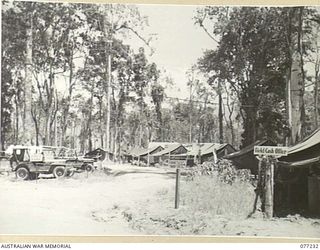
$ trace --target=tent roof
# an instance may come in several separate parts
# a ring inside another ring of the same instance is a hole
[[[160,146],[164,148],[165,148],[171,145],[176,145],[181,143],[175,142],[149,142],[149,148],[154,148],[152,147]]]
[[[211,143],[204,143],[208,145],[206,145],[201,147],[200,145],[201,150],[200,152],[202,156],[208,154],[213,153],[214,149],[217,152],[225,148],[228,145],[232,146],[231,145],[226,143],[225,144]],[[188,153],[180,154],[175,155],[177,156],[195,156],[199,154],[199,146],[196,148],[194,148],[187,152]]]
[[[312,133],[312,134],[305,138],[304,140],[297,144],[289,148],[288,155],[303,151],[304,150],[309,148],[318,144],[320,144],[320,128],[316,130]]]
[[[160,156],[168,154],[173,151],[182,146],[183,147],[185,147],[181,144],[174,144],[170,145],[163,150],[152,155],[155,156]]]
[[[143,156],[149,154],[147,153],[151,154],[156,150],[159,148],[163,149],[163,147],[161,146],[154,146],[147,149],[145,148],[141,148],[137,147],[132,149],[129,154],[136,157],[139,156]]]
[[[151,154],[155,151],[160,148],[162,151],[163,147],[159,145],[160,146],[156,146],[143,150],[145,151],[140,152],[139,156],[140,155],[141,156],[149,154]]]
[[[214,149],[216,152],[217,152],[223,149],[227,146],[230,145],[231,147],[231,145],[227,143],[221,144],[217,144],[217,143],[212,146],[214,147],[211,147],[206,150],[202,153],[203,155],[208,154],[212,152],[213,152]]]
[[[301,167],[311,164],[316,163],[320,163],[320,156],[318,157],[312,158],[304,160],[297,161],[291,162],[287,162],[283,161],[279,162],[280,166],[287,167]]]
[[[312,163],[313,159],[320,157],[320,128],[316,130],[310,135],[300,142],[293,146],[288,149],[288,155],[282,157],[278,159],[279,164],[282,165],[288,165],[289,161],[291,166],[302,165],[300,164],[308,165]]]
[[[187,151],[187,155],[193,155],[191,156],[198,155],[199,153],[199,149],[202,156],[203,155],[209,154],[214,152],[212,151],[218,151],[225,147],[225,146],[229,144],[210,143],[206,143],[198,145],[197,145],[194,147],[188,152]]]
[[[260,146],[265,145],[269,146],[276,145],[273,142],[267,139],[263,139],[265,140],[259,140],[253,143],[238,151],[227,155],[223,158],[228,159],[233,159],[239,157],[240,157],[249,153],[253,151],[255,146]]]
[[[132,149],[129,153],[130,155],[134,156],[138,156],[147,149],[139,147],[138,147],[136,147]]]

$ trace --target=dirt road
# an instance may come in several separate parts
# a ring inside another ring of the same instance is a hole
[[[9,176],[0,175],[0,234],[84,235],[197,235],[250,236],[293,237],[320,238],[320,219],[305,218],[298,215],[289,216],[284,218],[274,218],[267,220],[258,217],[248,219],[235,216],[218,215],[206,210],[201,210],[198,203],[194,206],[186,201],[182,194],[180,209],[174,209],[174,196],[175,172],[157,168],[137,167],[129,165],[113,165],[107,172],[99,171],[90,174],[82,173],[66,179],[41,178],[36,181],[17,181],[13,173]],[[181,187],[188,184],[182,180]]]
[[[0,234],[39,234],[62,235],[125,235],[140,234],[139,230],[134,232],[129,225],[130,215],[126,214],[125,209],[136,206],[155,196],[160,190],[174,185],[174,174],[161,169],[136,167],[128,165],[115,165],[110,167],[110,173],[96,172],[88,175],[81,173],[67,179],[40,179],[36,181],[17,181],[13,174],[8,177],[0,175]]]

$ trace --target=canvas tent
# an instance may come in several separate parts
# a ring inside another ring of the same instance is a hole
[[[275,146],[275,143],[270,140],[266,139],[262,140],[259,140],[254,143],[251,144],[236,152],[226,155],[224,158],[232,161],[235,166],[239,169],[250,169],[252,174],[258,174],[258,160],[253,153],[254,151],[254,147],[257,146]]]
[[[188,150],[189,151],[184,154],[174,155],[174,159],[178,157],[185,160],[187,166],[192,166],[196,164],[196,162],[200,162],[202,163],[206,161],[215,161],[218,159],[222,158],[222,157],[235,151],[235,150],[230,144],[208,143],[197,143],[195,144],[188,144],[185,146]]]
[[[318,129],[315,131],[309,136],[299,143],[289,148],[288,153],[288,155],[282,157],[278,160],[280,165],[284,166],[293,167],[306,166],[319,162],[320,158],[320,129]]]
[[[152,154],[156,153],[164,149],[162,148],[164,147],[157,145],[159,146],[155,146],[147,148],[136,147],[134,148],[128,153],[129,157],[129,162],[136,161],[138,161],[138,165],[139,164],[141,163],[139,162],[148,163],[149,160],[149,164],[153,165],[154,163],[154,158]]]
[[[155,163],[162,163],[165,161],[169,160],[176,155],[179,155],[187,152],[187,151],[186,147],[181,144],[170,144],[167,146],[162,150],[154,154],[153,153]],[[180,159],[176,159],[174,160],[178,160]]]
[[[282,206],[288,209],[301,211],[306,210],[312,214],[320,215],[320,129],[318,129],[309,136],[297,144],[289,148],[287,157],[286,155],[278,159],[277,163],[275,195],[276,195],[275,199],[280,200]]]
[[[153,165],[155,162],[153,154],[157,153],[158,152],[163,150],[164,148],[161,146],[158,145],[151,147],[147,149],[143,149],[136,153],[136,157],[140,158],[139,159],[139,161],[141,161],[145,163],[148,163],[149,161],[149,164]]]
[[[202,152],[201,150],[201,156],[202,162],[209,161],[213,160],[215,156],[218,159],[220,159],[227,155],[232,153],[236,151],[233,147],[232,145],[226,143],[224,144],[219,144],[215,143],[213,146],[203,150]],[[216,156],[213,155],[216,154]]]

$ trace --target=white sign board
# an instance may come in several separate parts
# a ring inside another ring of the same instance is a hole
[[[255,146],[254,149],[254,154],[257,155],[262,155],[279,156],[286,156],[288,153],[288,148],[286,147],[268,146]]]

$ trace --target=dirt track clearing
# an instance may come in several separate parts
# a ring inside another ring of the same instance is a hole
[[[286,218],[274,218],[268,221],[261,218],[249,219],[210,214],[210,211],[202,211],[194,207],[193,210],[184,200],[185,194],[181,193],[181,205],[178,210],[173,208],[174,202],[174,195],[175,175],[173,170],[168,171],[163,169],[121,165],[111,166],[108,174],[98,171],[88,175],[82,173],[66,179],[40,179],[36,181],[16,181],[13,173],[8,177],[4,175],[0,176],[0,234],[35,234],[68,235],[189,235],[246,236],[295,237],[320,238],[320,219],[309,219],[298,216],[290,216]],[[182,181],[182,185],[188,185],[188,183]]]
[[[121,213],[117,211],[117,208],[123,208],[135,206],[139,206],[139,203],[153,197],[160,190],[174,185],[174,176],[161,169],[135,167],[127,165],[120,166],[111,166],[110,176],[99,172],[89,174],[87,179],[85,173],[78,174],[68,179],[40,179],[37,181],[16,181],[13,175],[8,177],[4,176],[0,176],[0,234],[40,234],[63,235],[79,235],[83,234],[90,235],[126,235],[139,234],[140,232],[131,229]],[[109,219],[105,215],[112,211],[113,215]],[[97,215],[101,213],[105,214],[103,219]]]

